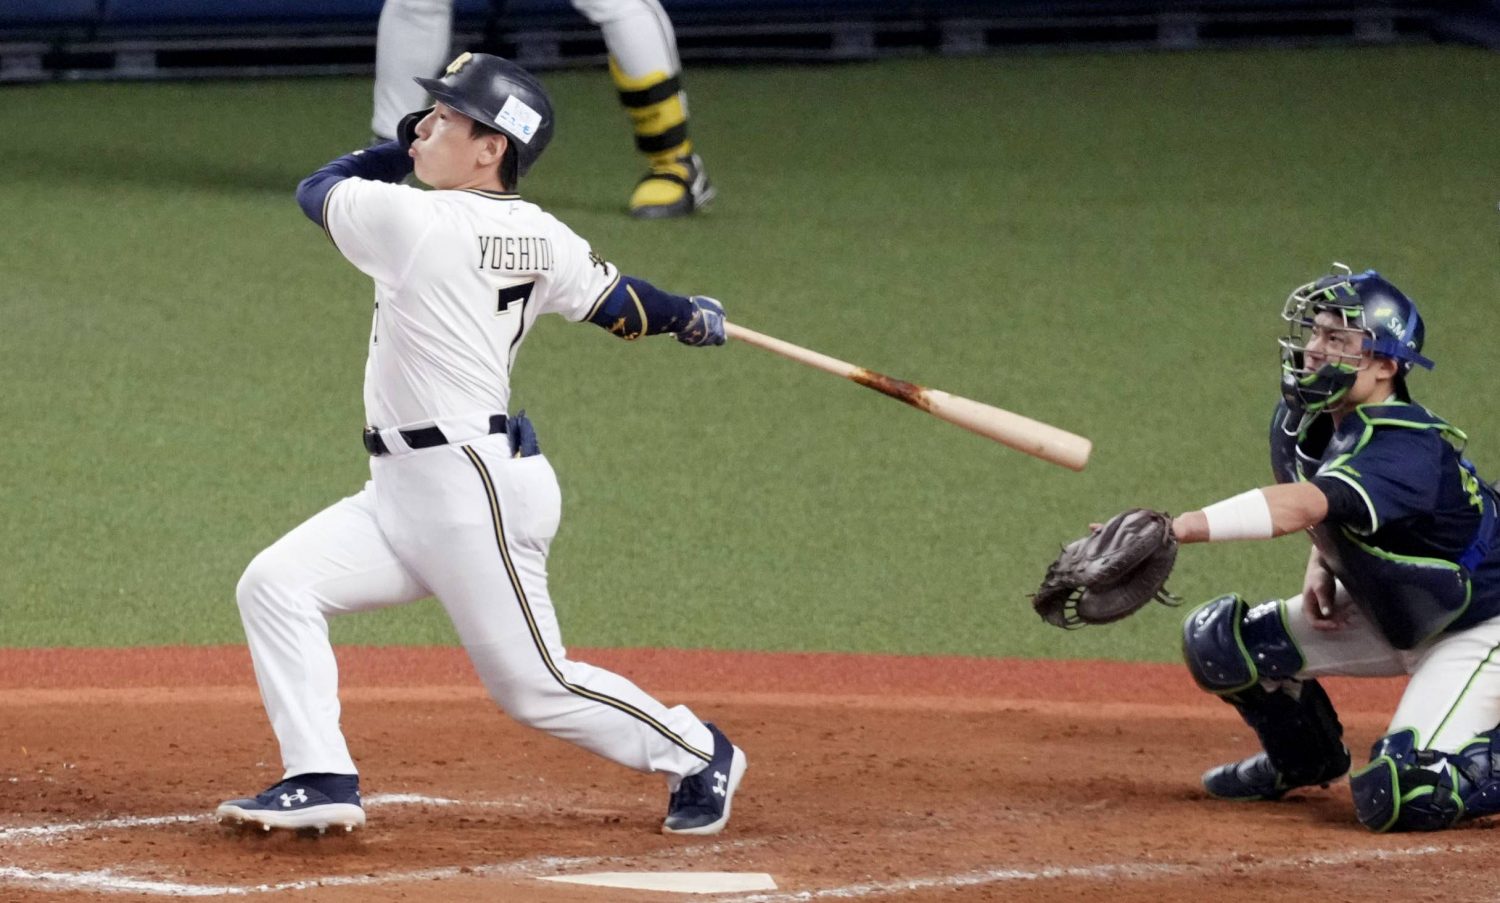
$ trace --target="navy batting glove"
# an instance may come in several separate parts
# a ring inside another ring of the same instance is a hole
[[[416,132],[417,124],[435,109],[430,107],[406,115],[398,122],[395,139],[402,150],[408,150],[417,137]]]
[[[711,297],[695,295],[690,297],[689,301],[693,308],[693,312],[686,325],[676,332],[676,337],[679,342],[693,346],[723,345],[726,341],[724,308],[721,303]]]

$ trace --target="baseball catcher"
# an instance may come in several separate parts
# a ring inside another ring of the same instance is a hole
[[[1414,301],[1378,272],[1337,269],[1294,290],[1283,305],[1281,396],[1269,423],[1269,453],[1276,481],[1179,515],[1167,526],[1162,515],[1128,512],[1064,551],[1034,601],[1044,619],[1065,625],[1117,618],[1150,597],[1172,564],[1169,550],[1155,569],[1153,556],[1177,543],[1253,541],[1304,533],[1312,539],[1299,594],[1257,602],[1228,591],[1191,610],[1182,626],[1182,651],[1188,671],[1200,688],[1232,706],[1256,736],[1260,749],[1204,772],[1201,786],[1213,798],[1245,802],[1278,800],[1300,789],[1327,785],[1347,774],[1356,819],[1370,831],[1437,830],[1500,812],[1500,673],[1500,498],[1464,455],[1467,435],[1412,399],[1407,380],[1417,369],[1434,367],[1423,351],[1425,328]],[[1354,770],[1336,707],[1319,681],[1326,676],[1381,677],[1410,677],[1385,732],[1371,747],[1368,763]]]
[[[1104,624],[1126,618],[1154,599],[1173,606],[1180,601],[1164,588],[1175,562],[1178,545],[1169,514],[1137,507],[1118,514],[1086,536],[1069,543],[1049,567],[1038,591],[1032,597],[1034,609],[1046,622],[1069,630],[1087,624]]]

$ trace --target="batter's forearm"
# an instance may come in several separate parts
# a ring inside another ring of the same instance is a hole
[[[386,142],[366,149],[355,151],[332,161],[310,175],[299,184],[296,195],[299,205],[307,217],[320,227],[325,226],[323,212],[326,199],[334,186],[344,179],[355,177],[393,183],[400,182],[413,171],[413,162],[407,152],[394,142]]]
[[[664,291],[639,278],[622,275],[611,290],[601,298],[586,320],[624,339],[632,340],[642,336],[676,331],[692,318],[693,306],[689,298]]]

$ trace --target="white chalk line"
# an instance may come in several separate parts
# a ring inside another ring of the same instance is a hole
[[[140,878],[111,869],[72,872],[0,866],[0,881],[51,890],[85,889],[106,893],[128,893],[181,897],[236,896],[304,890],[319,887],[358,887],[466,877],[529,877],[618,863],[638,863],[689,854],[696,857],[765,845],[769,839],[746,840],[685,847],[630,857],[536,857],[504,863],[441,867],[375,875],[335,876],[259,885],[206,885]],[[1093,881],[1140,880],[1208,875],[1229,867],[1245,872],[1278,870],[1310,865],[1335,866],[1471,851],[1462,845],[1446,847],[1429,845],[1415,848],[1355,850],[1344,854],[1250,859],[1222,858],[1193,863],[1110,863],[1088,866],[1029,869],[995,868],[901,880],[870,882],[795,892],[721,896],[711,903],[796,903],[815,900],[876,898],[927,890],[951,890],[1006,882],[1068,879]],[[15,827],[0,830],[0,844],[16,845],[83,832],[214,821],[211,815],[173,815],[152,817],[130,817],[50,825]],[[369,797],[367,805],[415,805],[523,809],[534,805],[523,801],[469,801],[412,794],[386,794]]]
[[[1093,881],[1147,880],[1178,877],[1199,877],[1218,873],[1228,866],[1246,872],[1280,870],[1308,865],[1339,866],[1448,853],[1458,854],[1471,852],[1472,848],[1456,845],[1451,847],[1425,846],[1412,848],[1360,850],[1333,856],[1300,855],[1280,858],[1258,858],[1243,861],[1238,858],[1222,858],[1196,863],[1142,864],[1138,862],[1034,869],[997,868],[900,880],[872,882],[795,892],[721,896],[707,903],[798,903],[816,900],[871,899],[928,890],[952,890],[1006,882],[1069,879]]]
[[[129,817],[68,823],[0,828],[0,846],[17,844],[32,841],[47,842],[75,834],[94,831],[126,829],[198,822],[211,822],[215,820],[211,814],[182,814],[151,817]],[[496,808],[515,810],[552,809],[553,805],[529,800],[462,800],[413,794],[376,794],[365,799],[364,804],[368,807],[419,805],[443,807]]]
[[[103,893],[126,893],[180,897],[239,896],[302,890],[320,887],[355,887],[468,877],[536,877],[568,870],[677,857],[681,855],[706,856],[764,845],[766,840],[748,839],[687,846],[630,857],[615,856],[569,857],[544,856],[502,863],[442,867],[372,875],[332,876],[271,884],[245,885],[209,885],[140,878],[114,869],[71,871],[26,869],[14,866],[0,866],[0,883],[18,884],[46,890],[90,890]],[[48,825],[14,827],[0,830],[0,845],[18,846],[35,840],[48,841],[76,833],[215,821],[213,815],[173,815],[150,817],[130,817]],[[384,794],[368,797],[366,806],[399,805],[455,806],[469,808],[534,808],[537,804],[521,801],[460,800],[411,794]]]
[[[32,841],[48,842],[72,834],[93,831],[123,829],[187,823],[210,820],[211,816],[203,815],[171,815],[156,817],[126,817],[104,820],[31,826],[22,826],[0,829],[0,845],[16,845]]]
[[[374,875],[331,876],[297,881],[254,885],[207,885],[135,878],[109,869],[78,872],[40,871],[0,866],[0,882],[6,881],[46,890],[89,890],[105,893],[128,893],[175,897],[239,896],[339,887],[361,887],[462,878],[533,878],[562,871],[656,860],[687,854],[695,856],[711,855],[758,845],[764,842],[749,840],[679,848],[636,856],[555,857],[543,856],[509,862],[466,866],[450,866]]]

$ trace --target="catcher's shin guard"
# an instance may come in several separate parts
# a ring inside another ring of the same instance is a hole
[[[1205,789],[1214,796],[1231,799],[1274,800],[1297,787],[1325,784],[1346,773],[1351,761],[1342,740],[1342,726],[1326,693],[1317,681],[1294,679],[1305,663],[1285,626],[1282,601],[1267,602],[1252,609],[1237,595],[1230,594],[1207,602],[1190,614],[1184,624],[1183,650],[1189,669],[1200,686],[1234,706],[1260,740],[1265,753],[1216,768],[1203,775]]]
[[[1382,737],[1371,749],[1371,762],[1350,776],[1350,785],[1357,816],[1361,823],[1374,832],[1445,829],[1462,820],[1500,813],[1500,728],[1479,735],[1454,754],[1418,749],[1415,731],[1407,729]]]
[[[1265,762],[1256,764],[1255,757],[1208,771],[1203,779],[1206,791],[1224,799],[1275,800],[1297,787],[1325,785],[1346,773],[1350,765],[1350,755],[1342,740],[1343,728],[1325,691],[1316,680],[1286,681],[1270,690],[1260,684],[1223,697],[1255,732],[1264,750]]]

